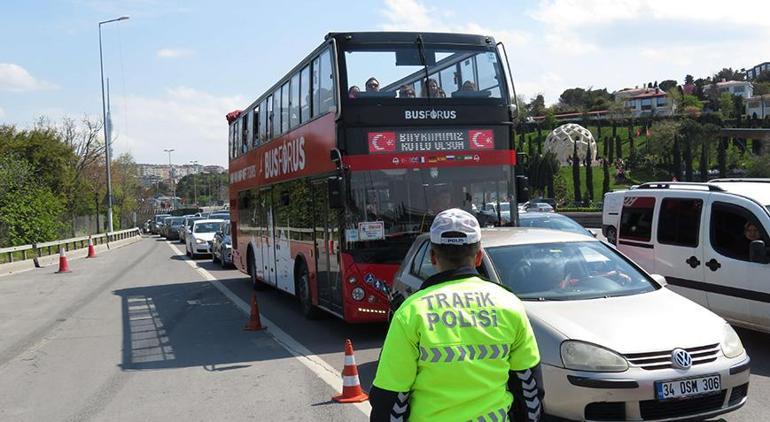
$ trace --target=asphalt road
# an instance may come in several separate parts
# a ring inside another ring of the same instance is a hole
[[[349,325],[329,315],[310,322],[301,315],[296,299],[271,288],[258,292],[260,311],[271,323],[266,332],[243,332],[244,313],[218,290],[225,287],[237,302],[249,302],[252,292],[247,276],[233,269],[224,269],[208,260],[197,260],[194,264],[156,237],[141,242],[100,256],[97,260],[72,261],[72,274],[58,275],[47,269],[0,278],[0,420],[158,420],[167,419],[212,420],[367,420],[361,408],[328,402],[340,385],[329,385],[328,376],[295,358],[285,346],[285,336],[289,336],[327,366],[341,372],[344,363],[343,346],[346,338],[353,340],[362,386],[369,389],[386,329],[385,325]],[[753,361],[749,403],[741,410],[723,417],[727,421],[770,421],[770,336],[738,330]]]

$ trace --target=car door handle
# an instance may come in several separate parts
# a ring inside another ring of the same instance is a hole
[[[694,256],[690,256],[685,262],[686,263],[693,269],[699,266],[700,265],[700,261]]]
[[[708,261],[705,265],[712,271],[717,271],[720,267],[721,269],[721,265],[716,259],[712,258],[712,259]]]

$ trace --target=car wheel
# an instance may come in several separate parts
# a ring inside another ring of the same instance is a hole
[[[615,228],[611,226],[607,228],[607,241],[613,245],[617,244],[617,232]]]
[[[300,261],[295,276],[296,291],[300,302],[302,312],[305,317],[309,319],[317,319],[320,315],[320,310],[314,305],[312,303],[311,293],[309,283],[309,272],[304,261]]]

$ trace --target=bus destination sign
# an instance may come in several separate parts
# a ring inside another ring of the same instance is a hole
[[[368,132],[368,144],[370,153],[403,153],[426,152],[438,152],[494,149],[495,143],[493,129],[441,129],[439,130],[412,130]]]

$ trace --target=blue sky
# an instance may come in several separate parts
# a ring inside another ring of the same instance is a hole
[[[724,67],[742,68],[770,60],[770,5],[760,0],[741,2],[739,7],[726,8],[727,3],[708,0],[488,0],[483,2],[408,0],[355,1],[241,1],[82,0],[8,1],[0,4],[0,123],[28,127],[38,115],[56,120],[64,117],[101,116],[97,21],[129,14],[131,20],[103,25],[105,76],[110,78],[117,153],[130,152],[138,162],[166,162],[165,148],[174,148],[173,162],[184,163],[194,159],[202,163],[227,165],[225,112],[247,105],[317,45],[329,31],[376,30],[412,30],[486,33],[506,42],[518,91],[528,98],[543,92],[548,103],[556,102],[563,89],[578,86],[615,90],[655,80],[674,79],[681,81],[686,73],[704,77]]]

